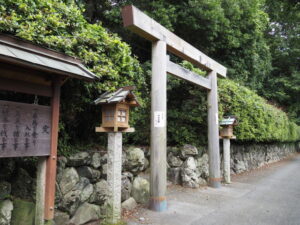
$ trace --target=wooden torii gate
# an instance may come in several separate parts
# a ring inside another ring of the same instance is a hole
[[[183,40],[149,17],[134,6],[130,5],[122,8],[122,14],[124,26],[139,35],[152,42],[152,75],[151,98],[151,164],[150,187],[150,209],[157,211],[163,211],[167,209],[166,192],[167,171],[166,166],[166,125],[167,97],[166,99],[167,73],[168,73],[185,80],[205,88],[208,92],[208,140],[209,162],[209,186],[217,188],[221,186],[220,160],[219,145],[218,110],[217,74],[226,78],[227,69],[194,47]],[[168,51],[179,57],[192,63],[202,69],[208,72],[208,78],[202,77],[170,61],[167,56]]]

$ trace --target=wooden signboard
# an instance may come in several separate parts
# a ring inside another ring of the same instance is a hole
[[[0,158],[11,157],[40,156],[46,156],[50,155],[51,115],[51,107],[32,104],[19,103],[15,102],[3,101],[0,100]]]

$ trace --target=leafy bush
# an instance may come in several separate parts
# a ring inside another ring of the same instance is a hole
[[[0,32],[10,33],[24,39],[30,40],[37,44],[56,50],[81,59],[89,69],[93,72],[100,78],[99,82],[92,84],[76,80],[70,80],[63,86],[62,90],[60,136],[60,148],[64,151],[69,151],[69,144],[76,140],[87,142],[90,140],[97,142],[101,142],[103,135],[96,135],[94,131],[95,126],[100,124],[100,109],[91,105],[91,102],[102,92],[114,89],[121,86],[135,84],[140,90],[144,85],[144,76],[142,76],[142,70],[137,59],[131,55],[131,48],[116,35],[109,32],[102,27],[100,23],[95,24],[91,24],[87,22],[82,14],[82,10],[72,1],[50,0],[12,0],[10,1],[0,0]]]
[[[239,124],[235,129],[238,140],[243,141],[270,142],[273,141],[295,141],[300,139],[300,127],[290,121],[286,113],[272,105],[267,103],[266,100],[257,95],[256,93],[243,86],[239,85],[232,81],[223,79],[219,81],[219,99],[220,103],[219,107],[220,111],[220,115],[225,114],[233,115],[237,116],[239,120]]]
[[[70,80],[63,86],[61,107],[60,142],[61,154],[67,154],[72,151],[69,146],[81,142],[103,144],[106,140],[106,135],[95,134],[94,127],[100,123],[100,108],[90,104],[101,92],[114,89],[121,86],[132,84],[137,85],[137,93],[143,106],[132,111],[131,121],[137,132],[126,135],[125,142],[139,144],[149,144],[150,118],[150,63],[146,62],[141,66],[136,58],[132,56],[130,47],[126,43],[122,42],[118,36],[109,32],[98,23],[94,24],[89,24],[82,15],[82,10],[72,1],[50,0],[14,0],[8,1],[0,0],[0,31],[13,34],[20,37],[79,58],[86,64],[88,68],[100,78],[99,82],[90,84],[76,80]],[[220,114],[234,114],[239,117],[240,124],[236,129],[237,139],[243,141],[292,141],[299,140],[299,127],[289,121],[285,113],[268,104],[256,94],[248,89],[228,80],[219,80],[220,106]],[[194,86],[169,76],[168,81],[168,144],[175,144],[192,143],[198,145],[205,145],[207,138],[207,127],[206,122],[207,112],[206,93]],[[189,63],[183,63],[188,69],[194,69]],[[196,70],[199,74],[204,74]]]

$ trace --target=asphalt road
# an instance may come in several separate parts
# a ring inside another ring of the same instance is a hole
[[[177,186],[173,186],[168,189],[168,202],[169,206],[167,211],[160,213],[150,211],[144,208],[139,209],[133,216],[128,224],[131,225],[141,224],[164,225],[300,225],[300,155],[296,155],[295,157],[254,171],[233,177],[233,183],[218,189],[207,188],[191,189],[185,189]]]

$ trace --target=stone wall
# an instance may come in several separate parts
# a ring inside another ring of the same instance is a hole
[[[181,148],[168,148],[168,179],[173,183],[182,185],[185,187],[195,188],[206,184],[209,175],[208,166],[208,155],[206,150],[197,148],[190,145],[186,145]],[[231,146],[231,173],[236,174],[258,168],[266,164],[278,161],[295,153],[300,150],[300,143],[270,144],[256,144],[240,145],[232,143]],[[222,142],[221,144],[221,161],[222,159]],[[221,170],[222,168],[222,162],[221,164]]]
[[[69,157],[59,157],[58,161],[56,205],[55,221],[56,225],[80,225],[92,221],[104,218],[107,206],[108,191],[108,185],[106,181],[107,171],[107,155],[105,151],[85,151],[74,154]],[[10,218],[23,213],[19,212],[12,208],[20,209],[19,204],[26,204],[18,199],[34,201],[35,179],[31,167],[26,166],[23,168],[13,160],[0,160],[1,170],[6,171],[5,174],[0,175],[0,225],[20,225],[16,222],[10,223]],[[132,210],[138,203],[143,204],[147,203],[149,195],[149,161],[150,155],[149,148],[145,147],[129,147],[123,149],[122,164],[123,162],[122,183],[122,207],[126,210]],[[208,175],[208,157],[206,147],[197,148],[191,145],[185,145],[181,147],[168,147],[168,176],[169,182],[191,188],[196,188],[202,185],[206,185]],[[255,144],[243,145],[231,144],[231,173],[239,173],[253,169],[284,158],[294,153],[299,149],[299,142],[297,145],[293,144]],[[32,217],[33,213],[25,213]],[[27,221],[34,221],[31,217]],[[19,221],[13,218],[12,221]],[[27,161],[24,165],[28,165]]]

